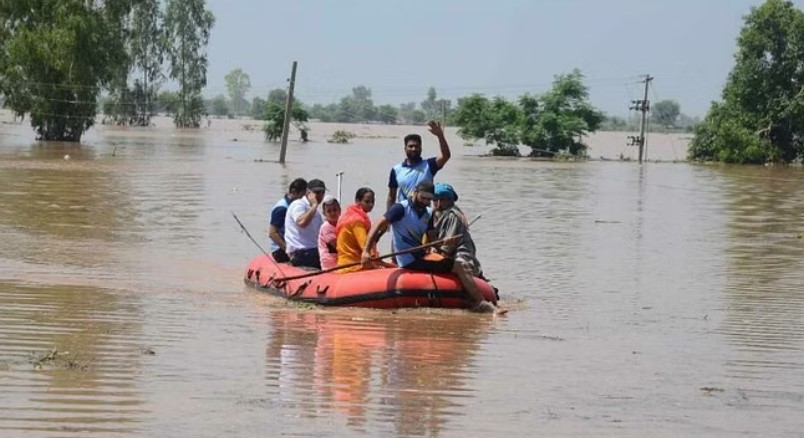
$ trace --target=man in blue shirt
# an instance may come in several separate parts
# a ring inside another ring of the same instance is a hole
[[[391,208],[394,203],[398,203],[407,199],[413,191],[417,184],[423,181],[432,183],[437,172],[442,169],[452,155],[441,125],[437,122],[431,120],[428,124],[429,131],[438,138],[441,154],[437,157],[433,157],[426,160],[422,160],[422,137],[417,134],[409,134],[404,139],[406,158],[403,162],[394,166],[391,170],[388,183],[389,191],[387,199],[387,208]]]
[[[286,243],[284,238],[285,226],[285,218],[289,205],[295,200],[304,196],[307,190],[307,182],[301,178],[296,178],[290,185],[287,194],[274,205],[270,213],[270,222],[268,234],[271,241],[271,249],[273,258],[280,263],[287,263],[290,259],[286,252]]]
[[[374,224],[369,232],[362,256],[363,266],[368,265],[371,261],[370,249],[374,247],[381,236],[391,227],[393,244],[396,252],[405,252],[396,256],[397,265],[402,268],[433,273],[453,273],[457,276],[473,303],[472,310],[480,312],[495,312],[495,306],[485,300],[475,283],[469,267],[462,261],[458,259],[446,257],[440,260],[428,260],[424,258],[426,254],[425,248],[409,251],[422,245],[423,238],[431,224],[432,211],[430,205],[434,197],[434,187],[431,182],[423,181],[416,185],[409,199],[393,204],[389,210]],[[458,239],[453,237],[447,242],[454,245]]]

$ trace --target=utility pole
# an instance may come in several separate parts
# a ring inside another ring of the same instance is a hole
[[[647,74],[644,81],[645,83],[644,95],[642,107],[642,115],[640,127],[640,134],[641,140],[639,155],[639,162],[643,163],[643,158],[647,159],[646,154],[647,140],[646,136],[647,120],[647,114],[650,110],[650,102],[648,99],[649,84],[654,78]]]
[[[442,126],[445,126],[447,113],[446,104],[446,100],[444,99],[442,99],[442,118],[441,122]]]
[[[643,158],[646,159],[646,154],[647,140],[646,136],[647,122],[647,115],[650,110],[650,102],[648,99],[649,83],[655,78],[648,74],[643,81],[645,85],[643,100],[638,100],[632,101],[632,105],[630,109],[642,112],[640,124],[640,134],[638,137],[630,136],[628,137],[630,141],[629,145],[635,146],[639,146],[638,160],[640,164],[643,163]]]
[[[280,152],[279,163],[284,163],[285,159],[288,139],[290,121],[292,113],[293,93],[294,93],[295,79],[297,67],[297,62],[293,61],[289,87],[286,104],[281,142],[281,147]]]

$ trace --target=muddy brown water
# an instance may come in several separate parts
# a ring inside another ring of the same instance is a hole
[[[438,178],[454,185],[469,216],[483,214],[474,231],[481,260],[511,311],[507,317],[495,318],[456,311],[382,311],[300,308],[244,288],[241,277],[246,263],[260,251],[241,233],[229,212],[234,211],[266,246],[267,211],[295,176],[320,177],[336,192],[336,171],[345,171],[343,194],[347,199],[362,185],[374,186],[383,197],[389,167],[403,157],[399,136],[411,128],[358,127],[363,137],[346,146],[318,142],[291,145],[286,166],[277,165],[278,148],[236,122],[217,122],[198,132],[180,132],[163,125],[149,130],[96,128],[81,145],[34,143],[29,126],[0,125],[0,436],[396,436],[800,436],[804,423],[804,176],[800,168],[714,167],[657,162],[645,166],[616,162],[550,163],[473,157],[483,148],[463,148],[453,136],[455,156]],[[597,136],[592,150],[616,156],[622,148],[618,134]],[[425,153],[435,153],[436,143],[426,136]]]

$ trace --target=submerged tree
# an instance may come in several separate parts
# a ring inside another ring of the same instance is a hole
[[[387,124],[396,124],[399,117],[399,110],[392,105],[382,105],[377,108],[376,114],[378,121]]]
[[[377,112],[373,102],[371,89],[365,86],[362,85],[352,88],[352,94],[342,98],[337,107],[336,121],[343,123],[357,123],[375,120]]]
[[[170,91],[163,91],[158,94],[157,101],[157,110],[173,116],[178,110],[179,104],[180,99],[178,93]]]
[[[100,91],[127,69],[129,61],[125,47],[124,19],[131,10],[132,0],[98,0],[90,2],[79,0],[16,0],[0,2],[0,92],[6,96],[6,105],[18,114],[30,113],[30,121],[40,139],[53,140],[80,141],[84,132],[94,124]]]
[[[433,87],[429,87],[427,94],[427,98],[423,101],[420,104],[421,109],[424,113],[426,119],[430,120],[434,120],[440,118],[440,110],[436,89]]]
[[[605,116],[591,105],[588,99],[588,88],[583,84],[581,72],[576,70],[569,74],[557,76],[550,91],[540,96],[523,95],[516,104],[498,96],[490,100],[480,95],[475,95],[458,100],[458,105],[451,119],[459,128],[459,134],[466,139],[484,139],[486,143],[496,147],[491,152],[496,155],[519,155],[519,143],[531,147],[531,156],[552,156],[562,152],[574,155],[585,155],[586,147],[582,140],[585,135],[600,128]]]
[[[233,113],[238,116],[242,114],[248,103],[245,99],[245,95],[251,87],[250,77],[242,69],[238,68],[228,73],[225,77],[226,86],[228,91]]]
[[[264,123],[263,130],[268,141],[276,141],[281,139],[285,117],[285,112],[287,101],[287,92],[282,89],[274,89],[269,93],[263,116]],[[294,97],[291,112],[291,123],[300,131],[302,141],[307,141],[307,136],[310,130],[305,124],[309,119],[309,115],[300,103]]]
[[[167,0],[165,23],[168,40],[172,42],[168,52],[171,67],[170,76],[179,83],[179,106],[174,118],[175,125],[180,128],[191,127],[198,127],[204,110],[204,106],[201,91],[206,86],[207,58],[206,49],[214,19],[212,13],[206,9],[204,0]]]
[[[552,156],[562,151],[567,152],[571,155],[585,155],[587,147],[583,142],[584,136],[599,129],[605,119],[604,114],[595,108],[589,101],[588,89],[583,82],[583,75],[576,68],[571,74],[557,76],[550,91],[536,98],[526,95],[521,97],[519,102],[523,115],[520,141],[524,144],[532,148],[531,156]]]
[[[225,117],[231,114],[230,110],[229,105],[225,96],[221,94],[222,95],[218,95],[211,100],[209,109],[211,114],[220,117]]]
[[[438,99],[436,90],[433,86],[428,89],[426,100],[422,101],[420,105],[426,120],[440,120],[444,119],[445,124],[449,119],[449,117],[452,110],[451,105],[451,101],[447,99]]]
[[[673,100],[663,100],[654,104],[651,110],[653,118],[658,124],[667,127],[675,126],[680,114],[680,107],[679,103]]]
[[[689,156],[693,159],[743,163],[789,162],[804,157],[804,14],[789,1],[779,0],[767,0],[764,4],[751,10],[739,37],[735,63],[722,93],[722,102],[713,103],[704,121],[696,126],[695,135],[689,150]]]
[[[160,8],[160,0],[140,0],[135,6],[132,12],[131,23],[130,48],[133,66],[138,72],[139,85],[135,83],[135,97],[140,98],[135,103],[137,107],[134,124],[141,126],[150,126],[150,118],[155,113],[158,89],[163,78],[162,69],[167,40],[165,39],[163,22],[164,16]],[[136,93],[137,87],[141,88],[141,93]]]
[[[104,102],[102,106],[104,116],[104,123],[109,122],[118,125],[133,125],[144,126],[147,110],[146,103],[148,100],[145,89],[139,80],[135,80],[134,84],[130,87],[125,84],[114,87],[112,92]],[[150,118],[148,115],[147,119],[149,122]]]
[[[262,120],[265,110],[266,100],[259,97],[254,97],[251,104],[249,113],[252,118],[256,120]]]
[[[521,112],[517,106],[501,97],[497,97],[491,100],[479,94],[475,94],[465,98],[458,99],[458,104],[453,117],[454,122],[459,127],[458,134],[466,140],[483,139],[487,144],[495,146],[491,153],[497,155],[516,156],[520,155],[518,147],[519,141]]]

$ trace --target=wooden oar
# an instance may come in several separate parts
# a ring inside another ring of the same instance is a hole
[[[284,275],[281,268],[278,263],[274,260],[272,256],[266,252],[252,236],[248,231],[244,225],[239,219],[234,212],[230,212],[248,238],[260,249],[277,268],[280,273]]]
[[[339,270],[362,265],[362,261],[337,266],[319,271],[276,279],[272,280],[275,282],[285,282],[287,281],[310,277]],[[448,239],[459,238],[463,235],[458,235],[448,238],[432,242],[412,248],[383,255],[371,258],[370,261],[376,261],[392,257],[399,255],[417,251],[445,243]]]

